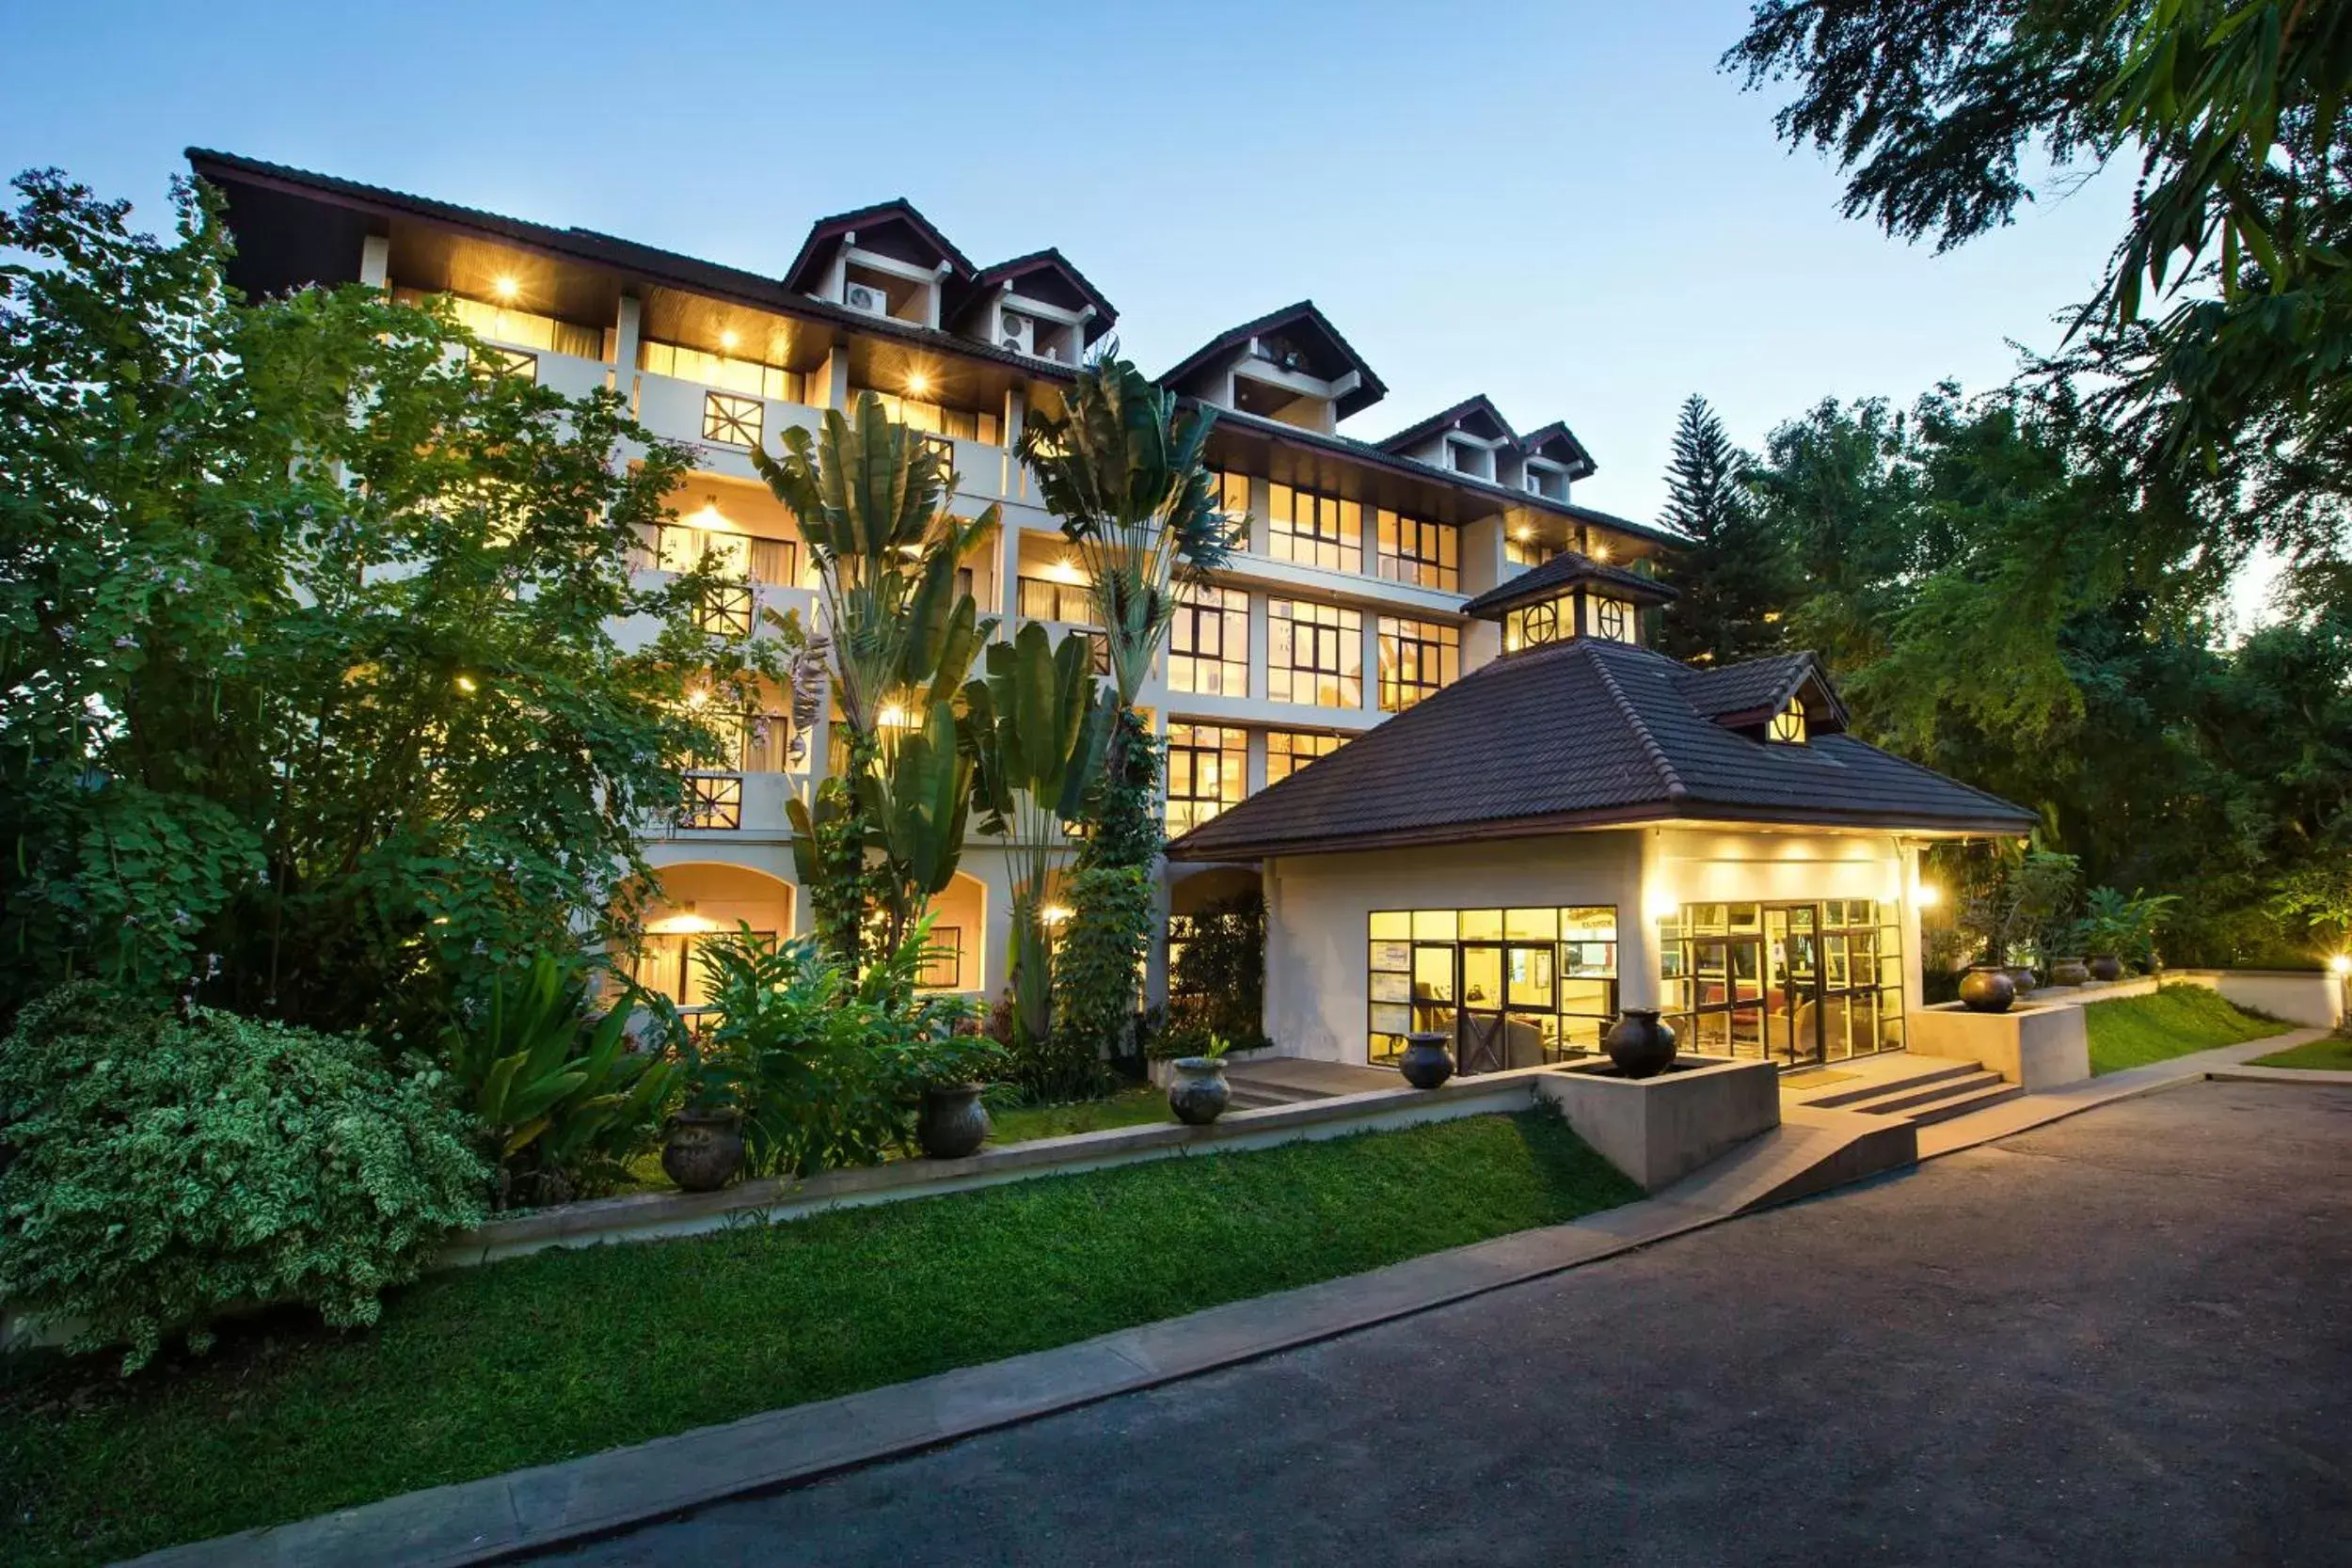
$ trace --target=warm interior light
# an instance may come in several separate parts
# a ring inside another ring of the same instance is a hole
[[[740,341],[739,335],[735,331],[731,329],[723,331],[720,341],[723,348],[730,353],[738,347]]]
[[[899,705],[894,704],[884,705],[877,715],[879,724],[889,727],[905,727],[909,721],[906,713]]]
[[[510,276],[502,275],[494,279],[492,287],[496,296],[502,302],[511,302],[517,296],[519,285],[516,279]]]
[[[2340,975],[2352,974],[2352,955],[2339,954],[2332,957],[2329,961],[2329,967],[2332,972]]]
[[[1069,920],[1073,912],[1070,908],[1056,904],[1049,904],[1040,908],[1039,916],[1041,923],[1049,926],[1057,926]]]
[[[906,380],[906,392],[908,396],[919,399],[928,396],[930,389],[930,380],[925,372],[917,371],[910,373]]]
[[[1590,551],[1591,558],[1596,561],[1605,562],[1610,560],[1612,552],[1609,545],[1605,542],[1594,544]]]
[[[1937,905],[1941,897],[1941,890],[1936,884],[1922,882],[1917,886],[1915,895],[1915,902],[1917,908],[1924,910]]]
[[[697,687],[689,690],[685,699],[688,706],[691,708],[700,708],[707,705],[709,695],[707,689]]]
[[[1083,585],[1086,579],[1078,566],[1068,558],[1064,557],[1054,562],[1045,568],[1045,575],[1049,579],[1065,584]]]
[[[1645,896],[1644,903],[1645,913],[1653,923],[1677,917],[1680,909],[1679,902],[1671,892],[1660,890],[1652,892]]]
[[[1514,537],[1518,541],[1524,543],[1533,539],[1534,531],[1532,527],[1523,525],[1515,531]]]
[[[471,676],[461,673],[455,677],[454,684],[460,691],[468,693],[475,692],[478,689],[477,683]]]
[[[704,505],[693,514],[692,521],[707,531],[724,528],[726,520],[716,505],[716,496],[707,496]]]

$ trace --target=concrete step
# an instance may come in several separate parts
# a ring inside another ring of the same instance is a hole
[[[1917,1056],[1911,1058],[1919,1068],[1899,1078],[1874,1077],[1873,1081],[1827,1094],[1804,1097],[1804,1103],[1820,1109],[1851,1108],[1892,1092],[1950,1081],[1979,1073],[1983,1070],[1977,1062]]]
[[[1232,1109],[1252,1109],[1301,1103],[1329,1097],[1327,1094],[1291,1085],[1274,1085],[1259,1080],[1241,1081],[1229,1078],[1228,1083],[1231,1093],[1230,1105]]]
[[[1916,1128],[1908,1120],[1795,1106],[1785,1109],[1782,1123],[1657,1195],[1662,1198],[1724,1213],[1744,1212],[1790,1201],[1917,1162]]]
[[[1850,1102],[1840,1108],[1874,1115],[1904,1115],[1915,1108],[1938,1103],[1956,1095],[1978,1091],[2003,1083],[1998,1075],[1981,1068],[1971,1068],[1958,1073],[1938,1073],[1931,1078],[1908,1080],[1883,1087],[1880,1094]]]
[[[2020,1086],[1996,1078],[1990,1085],[1958,1093],[1900,1113],[1916,1127],[1935,1124],[2021,1097],[2024,1092]]]

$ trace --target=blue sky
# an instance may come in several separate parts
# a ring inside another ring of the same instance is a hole
[[[2029,211],[2016,228],[1942,258],[1837,214],[1837,182],[1817,156],[1774,142],[1772,96],[1744,93],[1714,62],[1742,30],[1747,8],[1725,0],[1464,7],[1338,4],[938,6],[910,4],[448,6],[54,5],[0,0],[10,91],[0,99],[0,166],[57,165],[161,225],[164,185],[187,144],[212,146],[543,221],[584,226],[762,272],[780,272],[813,216],[906,195],[979,263],[1056,244],[1113,299],[1130,355],[1156,372],[1225,325],[1312,296],[1388,382],[1391,396],[1344,428],[1374,438],[1482,389],[1522,429],[1564,417],[1600,464],[1576,499],[1640,519],[1656,516],[1675,410],[1694,390],[1713,402],[1744,445],[1826,395],[1911,398],[1945,375],[1976,389],[2005,380],[2015,358],[2005,339],[2054,345],[2053,315],[2085,293],[2121,224],[2129,184],[2114,176]]]

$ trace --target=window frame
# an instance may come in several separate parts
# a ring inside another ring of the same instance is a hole
[[[1459,527],[1377,508],[1377,574],[1382,579],[1451,592],[1459,592],[1460,569]]]
[[[1166,743],[1167,767],[1163,798],[1163,822],[1170,838],[1211,820],[1248,796],[1248,731],[1237,726],[1174,721],[1168,723]],[[1202,794],[1199,788],[1204,758],[1212,762],[1217,773],[1214,794]],[[1182,793],[1178,788],[1180,772],[1186,785]]]
[[[1460,679],[1461,629],[1450,624],[1411,617],[1383,615],[1378,618],[1378,710],[1392,713],[1406,710]],[[1435,681],[1425,678],[1428,663],[1434,658],[1438,672]],[[1404,677],[1408,655],[1415,679]]]
[[[764,438],[765,400],[736,393],[706,390],[702,437],[706,442],[748,450],[759,449]],[[739,439],[729,431],[746,435],[748,439]]]
[[[1248,696],[1249,645],[1249,605],[1247,591],[1216,585],[1187,584],[1179,589],[1168,634],[1168,684],[1172,692],[1243,697]],[[1216,651],[1207,655],[1199,650],[1204,629],[1213,635]],[[1215,677],[1204,684],[1200,678],[1205,673]]]
[[[1334,707],[1360,710],[1362,704],[1362,611],[1312,599],[1270,598],[1268,602],[1267,700],[1293,705]],[[1318,661],[1328,632],[1336,650],[1334,666],[1327,669]],[[1315,656],[1316,662],[1300,663],[1301,626],[1311,634],[1303,640]],[[1287,641],[1287,656],[1278,664],[1278,646]],[[1296,695],[1302,676],[1310,694]],[[1337,694],[1331,701],[1323,696],[1327,685]],[[1300,610],[1311,612],[1302,619]]]
[[[1271,785],[1334,753],[1353,736],[1328,732],[1270,729],[1265,731],[1266,753],[1266,785]],[[1311,748],[1302,755],[1296,747],[1302,740]],[[1275,746],[1279,738],[1285,748],[1278,752]],[[1278,757],[1281,764],[1280,772],[1277,771]]]
[[[1270,482],[1268,509],[1268,552],[1273,559],[1359,576],[1363,574],[1363,503],[1327,493]],[[1309,523],[1302,531],[1297,519],[1301,500],[1308,502]]]

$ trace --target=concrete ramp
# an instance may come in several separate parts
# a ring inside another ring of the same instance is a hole
[[[1667,1200],[1727,1216],[1796,1200],[1886,1171],[1915,1165],[1918,1158],[1917,1129],[1912,1121],[1850,1111],[1787,1105],[1779,1127],[1759,1135],[1658,1195]]]

